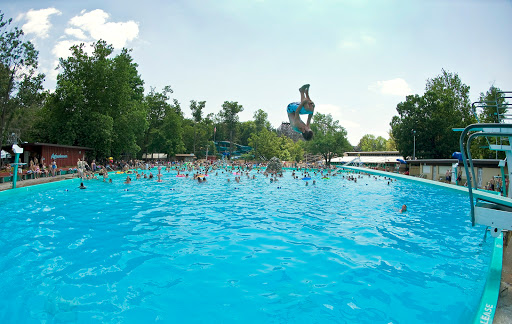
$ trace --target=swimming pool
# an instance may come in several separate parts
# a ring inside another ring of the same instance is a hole
[[[316,185],[292,179],[289,171],[276,183],[253,171],[257,179],[242,178],[241,183],[235,183],[232,172],[211,174],[205,184],[176,176],[176,172],[164,173],[162,184],[152,180],[135,180],[129,185],[123,184],[124,175],[115,175],[112,185],[96,180],[87,181],[85,190],[77,189],[79,182],[72,181],[3,193],[0,197],[4,217],[0,235],[0,309],[2,322],[126,322],[137,323],[151,321],[201,323],[341,323],[346,322],[369,323],[449,323],[470,322],[478,305],[490,260],[492,240],[483,241],[483,227],[471,227],[468,215],[469,207],[466,195],[424,184],[405,181],[390,182],[366,176],[353,183],[340,175],[325,181],[315,174]],[[409,210],[402,214],[396,211],[405,203]]]

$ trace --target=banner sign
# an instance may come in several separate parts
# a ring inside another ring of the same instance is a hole
[[[54,154],[51,155],[51,159],[55,159],[55,160],[57,159],[68,158],[68,155],[59,155],[54,153]]]

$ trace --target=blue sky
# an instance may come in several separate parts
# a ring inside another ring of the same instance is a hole
[[[274,127],[287,120],[285,109],[288,103],[299,100],[298,88],[305,83],[311,83],[310,93],[318,112],[332,114],[348,132],[348,139],[354,146],[365,133],[388,138],[389,124],[399,102],[404,101],[407,94],[423,94],[427,79],[439,75],[443,69],[457,73],[463,82],[470,87],[471,100],[476,101],[480,92],[486,92],[492,84],[504,90],[512,90],[512,0],[432,0],[424,1],[360,0],[296,0],[292,1],[238,0],[120,1],[98,0],[82,1],[0,0],[0,10],[26,32],[26,38],[34,42],[39,52],[40,69],[47,74],[45,87],[55,88],[55,68],[58,58],[67,55],[67,48],[74,43],[95,41],[102,37],[117,48],[129,47],[148,91],[151,86],[159,90],[169,84],[174,91],[173,98],[180,100],[185,116],[190,116],[189,100],[206,100],[205,113],[218,112],[224,101],[237,101],[245,107],[239,119],[250,120],[257,108],[266,111]]]

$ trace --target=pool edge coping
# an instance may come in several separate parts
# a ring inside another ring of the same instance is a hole
[[[475,324],[493,323],[498,301],[500,285],[501,283],[502,263],[503,257],[503,234],[501,233],[494,241],[494,246],[488,273],[478,309],[474,317],[473,322]]]

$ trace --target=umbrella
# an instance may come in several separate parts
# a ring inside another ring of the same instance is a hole
[[[407,164],[407,162],[405,160],[401,159],[395,159],[402,164]]]
[[[452,155],[452,157],[458,159],[459,161],[463,161],[463,158],[462,153],[458,152],[454,152]]]

